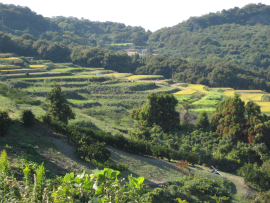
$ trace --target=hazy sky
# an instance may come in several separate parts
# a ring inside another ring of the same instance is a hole
[[[95,21],[106,22],[104,21],[120,22],[126,25],[137,26],[141,26],[147,30],[155,31],[164,27],[171,27],[187,19],[192,16],[199,16],[213,12],[219,11],[236,7],[242,8],[244,6],[251,3],[260,3],[270,5],[270,0],[224,0],[220,1],[216,0],[159,0],[161,1],[153,0],[64,0],[16,0],[0,0],[1,3],[7,4],[11,4],[30,7],[29,8],[33,11],[46,17],[59,16],[83,18]]]

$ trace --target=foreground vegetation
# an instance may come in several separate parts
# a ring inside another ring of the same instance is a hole
[[[261,4],[248,6],[198,18],[193,18],[175,27],[164,29],[152,34],[140,28],[132,29],[121,24],[92,22],[87,20],[59,17],[53,19],[52,26],[55,32],[44,31],[44,25],[50,21],[24,8],[0,4],[3,11],[24,17],[20,10],[30,14],[28,19],[34,19],[30,29],[24,28],[26,20],[21,23],[22,32],[12,31],[4,24],[0,33],[1,52],[12,52],[0,54],[0,148],[2,152],[0,159],[0,197],[2,202],[168,202],[267,202],[269,194],[270,102],[270,93],[267,27],[270,22],[261,19],[266,19],[269,7]],[[131,56],[121,52],[117,53],[111,50],[136,45],[140,49],[148,47],[147,56],[143,58],[138,54]],[[218,168],[222,177],[207,172],[210,167]],[[167,53],[167,55],[152,56],[154,48],[159,48],[159,53]],[[74,31],[76,26],[85,27],[80,31]],[[212,40],[204,37],[211,32]],[[11,26],[15,26],[12,21],[4,21]],[[85,42],[89,43],[89,47],[85,47]],[[103,170],[92,170],[96,167]]]

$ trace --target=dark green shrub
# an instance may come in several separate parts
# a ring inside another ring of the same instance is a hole
[[[76,154],[80,157],[87,158],[91,161],[93,159],[97,160],[98,161],[107,161],[110,157],[110,152],[106,147],[105,143],[98,143],[94,144],[90,144],[89,146],[85,145],[84,145],[76,149]]]
[[[46,114],[42,116],[41,117],[42,122],[48,125],[50,125],[52,120],[50,115],[48,114]]]
[[[31,110],[23,110],[21,113],[21,114],[20,118],[24,126],[27,127],[33,126],[35,121],[35,116],[32,112]]]
[[[10,119],[7,111],[0,111],[0,136],[4,136],[8,130],[11,124],[12,124],[12,120]]]
[[[117,164],[107,161],[104,163],[104,167],[109,168],[111,168],[115,170],[123,171],[128,169],[128,167],[122,164]]]

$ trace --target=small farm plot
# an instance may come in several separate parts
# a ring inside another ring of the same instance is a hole
[[[101,106],[101,104],[100,103],[96,101],[86,100],[82,100],[68,99],[68,101],[73,107],[80,108],[80,109],[83,108],[89,108],[97,106]]]
[[[112,73],[108,74],[105,74],[108,76],[121,77],[129,75],[131,73]]]
[[[163,79],[165,78],[161,75],[133,75],[126,78],[128,79],[137,80],[141,79],[145,80],[149,79],[147,80]]]
[[[20,80],[33,81],[39,81],[50,80],[61,81],[59,82],[64,81],[84,81],[88,79],[99,78],[104,78],[104,82],[106,79],[104,77],[96,75],[79,75],[63,76],[52,76],[48,75],[48,77],[44,77],[28,78],[20,78]]]
[[[190,85],[186,87],[189,89],[191,89],[196,90],[202,92],[206,94],[210,93],[211,92],[204,89],[205,87],[205,85],[195,84],[190,84]]]
[[[17,57],[11,57],[7,58],[0,58],[0,60],[19,60],[19,58]]]
[[[237,93],[263,93],[263,91],[261,90],[236,90]]]
[[[261,108],[261,112],[269,112],[270,114],[270,102],[256,102]]]
[[[197,92],[197,90],[184,90],[174,93],[174,95],[191,95]]]
[[[200,113],[204,111],[210,114],[214,112],[216,109],[217,108],[211,107],[207,107],[203,108],[191,109],[192,112],[200,114],[198,113]]]
[[[200,99],[200,100],[193,102],[192,105],[199,107],[201,106],[206,107],[215,107],[219,102],[220,101],[222,100],[223,96],[224,95],[219,94],[215,94],[211,93],[213,94],[208,94]]]
[[[241,93],[241,99],[245,101],[251,100],[254,101],[261,101],[264,94],[255,94],[257,93],[253,94],[249,94],[251,93],[245,94],[247,93]]]
[[[30,69],[31,68],[37,69],[46,67],[46,65],[29,65]]]
[[[233,97],[235,93],[235,91],[233,90],[230,90],[223,92],[224,95],[229,97]]]

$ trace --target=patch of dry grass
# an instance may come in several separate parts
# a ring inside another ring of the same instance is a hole
[[[197,90],[184,90],[174,93],[174,95],[189,95],[193,94],[197,92]]]

